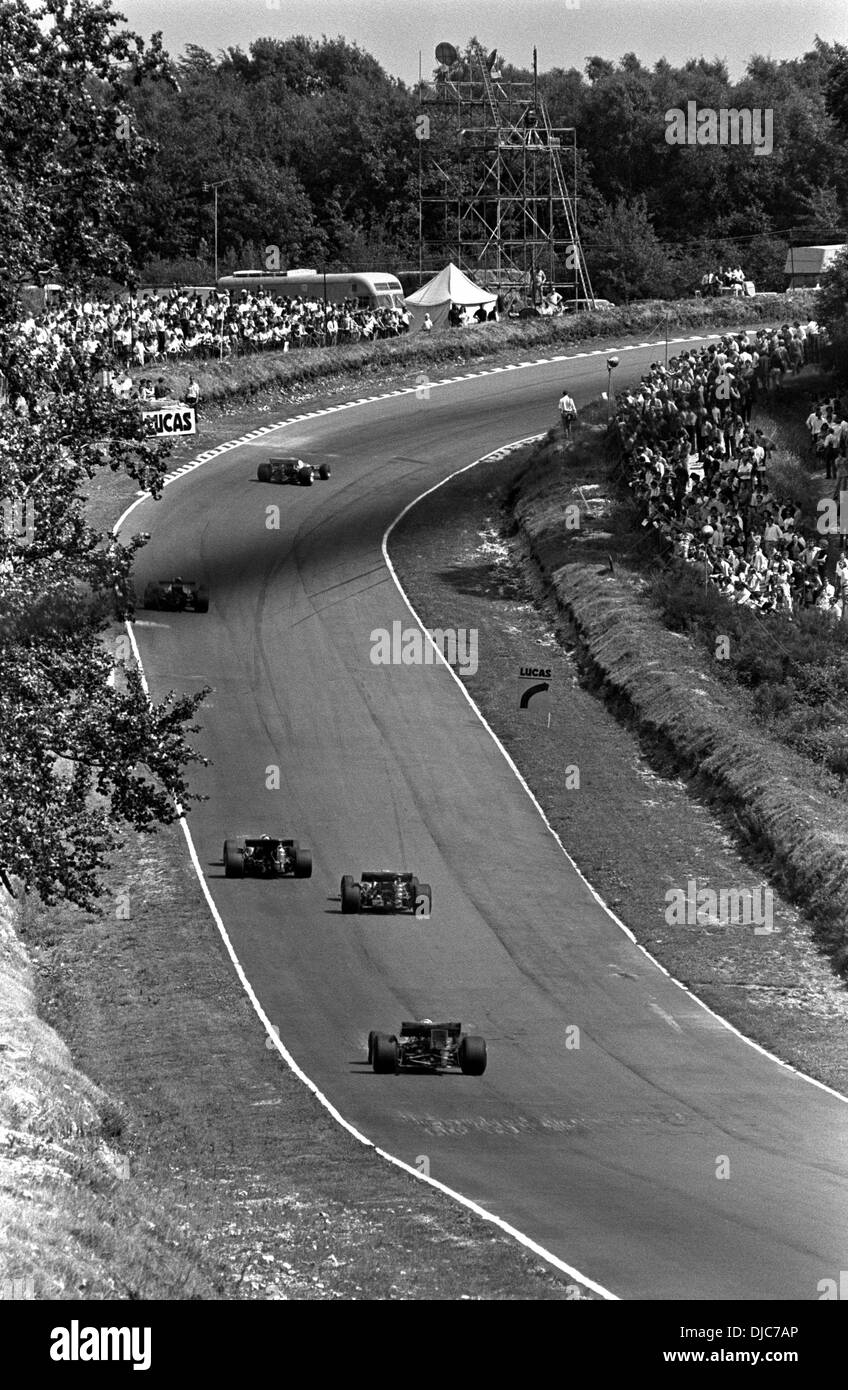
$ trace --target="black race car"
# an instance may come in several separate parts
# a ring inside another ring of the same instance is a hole
[[[317,466],[294,456],[288,457],[275,456],[258,465],[257,475],[260,482],[288,483],[306,486],[311,486],[316,476],[324,481],[331,477],[331,468],[326,462]]]
[[[382,912],[409,912],[414,916],[429,917],[432,910],[432,890],[429,884],[421,883],[414,874],[391,871],[362,871],[361,880],[358,884],[352,875],[344,875],[341,880],[340,896],[342,913],[356,913],[366,910]]]
[[[159,609],[171,611],[185,611],[190,609],[199,613],[207,613],[209,606],[209,593],[207,587],[191,580],[187,580],[178,576],[172,579],[164,579],[149,583],[145,586],[143,607],[147,609]]]
[[[453,1067],[468,1075],[483,1075],[487,1064],[487,1049],[485,1040],[478,1036],[462,1034],[460,1022],[436,1023],[425,1019],[420,1021],[402,1022],[400,1037],[371,1031],[368,1038],[368,1060],[376,1073],[395,1073],[402,1069],[426,1070],[440,1073]]]
[[[237,837],[225,839],[223,853],[225,876],[242,878],[246,875],[275,876],[291,875],[297,878],[307,878],[312,876],[312,857],[310,851],[301,849],[297,840],[275,838],[266,835],[255,838]]]

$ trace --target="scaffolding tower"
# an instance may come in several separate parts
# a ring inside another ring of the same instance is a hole
[[[440,67],[433,85],[419,84],[419,268],[449,258],[480,285],[502,295],[505,302],[539,306],[554,290],[565,300],[595,302],[580,240],[577,218],[577,145],[575,128],[552,126],[543,100],[538,95],[535,49],[533,81],[504,81],[496,69],[497,55],[472,44],[466,57]]]

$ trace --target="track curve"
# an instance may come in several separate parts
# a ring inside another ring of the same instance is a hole
[[[664,974],[624,933],[574,869],[455,681],[441,665],[374,666],[371,631],[413,621],[380,553],[383,535],[405,505],[450,474],[506,442],[546,429],[565,378],[579,406],[606,385],[602,353],[590,353],[323,413],[250,440],[172,482],[161,505],[142,499],[123,526],[153,533],[138,565],[138,582],[181,571],[208,579],[213,600],[208,615],[140,614],[135,631],[151,692],[214,685],[201,746],[214,763],[195,780],[210,799],[191,811],[191,830],[211,892],[253,989],[295,1059],[348,1120],[377,1144],[469,1197],[621,1297],[684,1299],[816,1299],[819,1280],[838,1277],[848,1237],[846,1104],[747,1045]],[[375,1076],[364,1063],[368,1030],[394,1031],[403,1017],[454,1017],[489,1039],[490,1063],[485,1077]],[[335,895],[341,873],[385,866],[411,868],[434,886],[433,919],[342,917]],[[224,880],[220,858],[224,834],[273,832],[278,826],[312,848],[315,867],[310,881]],[[334,477],[308,490],[256,483],[256,462],[275,449],[331,462]],[[656,356],[656,346],[622,355],[619,384]],[[441,615],[444,626],[464,626],[460,609]],[[269,528],[268,507],[279,507],[279,528]]]

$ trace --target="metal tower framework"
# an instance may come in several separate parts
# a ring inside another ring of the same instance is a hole
[[[420,115],[426,119],[419,163],[420,266],[446,255],[485,288],[501,293],[507,301],[539,302],[540,292],[555,289],[566,299],[595,301],[579,237],[576,200],[577,149],[575,128],[552,127],[535,80],[531,82],[504,81],[492,70],[494,57],[478,47],[464,60],[438,75],[432,87],[419,86]]]

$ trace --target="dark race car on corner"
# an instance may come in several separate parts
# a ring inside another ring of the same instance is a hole
[[[460,1022],[437,1023],[425,1018],[420,1021],[402,1021],[400,1037],[372,1031],[368,1038],[368,1060],[376,1073],[395,1073],[403,1069],[430,1071],[440,1073],[449,1069],[457,1069],[467,1075],[483,1075],[487,1064],[487,1047],[483,1037],[463,1034]]]
[[[193,610],[198,613],[206,613],[209,607],[209,593],[207,587],[191,580],[187,580],[178,576],[172,579],[164,579],[149,583],[145,586],[143,608],[173,611]]]
[[[352,875],[344,875],[341,880],[340,896],[342,913],[358,913],[364,911],[373,911],[389,913],[408,912],[415,916],[429,917],[432,910],[432,890],[429,884],[420,882],[413,873],[385,871],[362,871],[361,881],[357,883]]]
[[[326,463],[315,465],[293,456],[289,457],[275,456],[258,465],[257,474],[259,482],[287,483],[311,487],[316,477],[326,481],[331,475],[330,466]]]
[[[225,840],[223,850],[225,876],[241,878],[247,875],[270,876],[292,876],[298,878],[307,878],[312,876],[312,857],[310,851],[301,849],[297,840],[270,837],[266,835],[258,837],[237,836]]]

